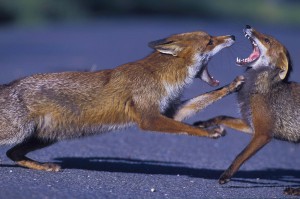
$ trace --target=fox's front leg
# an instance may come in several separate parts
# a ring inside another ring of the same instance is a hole
[[[190,117],[196,113],[200,111],[209,105],[236,91],[241,86],[244,81],[244,77],[242,76],[237,76],[234,81],[228,85],[223,87],[219,89],[196,97],[186,101],[180,106],[178,110],[173,117],[174,119],[178,121],[182,121],[187,118]]]
[[[155,113],[157,114],[150,113],[152,114],[142,114],[144,115],[139,114],[135,115],[136,121],[141,129],[144,130],[159,132],[163,132],[179,134],[184,134],[196,136],[201,136],[214,138],[218,138],[223,135],[223,129],[219,128],[215,128],[208,130],[200,128],[199,128],[186,124],[180,122],[167,117],[160,114],[161,113]]]

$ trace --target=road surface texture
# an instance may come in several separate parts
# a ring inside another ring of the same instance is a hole
[[[125,130],[74,140],[60,142],[48,148],[28,154],[33,159],[56,162],[62,166],[63,171],[57,173],[31,170],[19,167],[7,158],[5,152],[11,146],[1,146],[0,151],[0,174],[1,178],[0,191],[0,198],[11,199],[26,198],[181,198],[290,198],[282,194],[284,188],[300,186],[300,145],[274,140],[246,163],[227,185],[218,185],[218,177],[250,140],[252,136],[228,129],[226,136],[216,140],[207,138],[149,132],[142,132],[136,126]],[[235,34],[238,40],[233,47],[225,50],[214,57],[209,66],[210,73],[224,85],[230,82],[238,75],[243,73],[243,69],[235,65],[236,56],[246,57],[252,49],[249,41],[244,38],[242,31],[244,23],[221,23],[179,19],[105,19],[81,24],[56,25],[33,27],[13,27],[9,26],[0,28],[0,83],[7,83],[17,78],[37,73],[110,68],[145,57],[151,50],[146,46],[149,41],[160,39],[172,34],[198,30],[204,30],[213,35]],[[286,45],[294,61],[293,80],[300,81],[300,28],[295,28],[249,24],[261,31],[273,35]],[[222,114],[233,116],[239,116],[234,94],[214,104],[187,121],[189,123]],[[184,99],[215,89],[196,79],[184,94]]]

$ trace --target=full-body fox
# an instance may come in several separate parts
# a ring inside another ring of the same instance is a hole
[[[152,42],[148,45],[155,50],[147,57],[138,61],[122,65],[113,69],[91,72],[66,72],[60,73],[38,74],[14,81],[1,87],[0,92],[0,144],[17,144],[7,152],[7,156],[19,165],[29,168],[48,171],[58,171],[60,166],[49,163],[42,163],[29,159],[25,155],[30,152],[50,145],[60,140],[81,137],[113,130],[136,124],[143,130],[176,133],[184,133],[190,135],[211,137],[216,138],[222,135],[218,128],[210,130],[210,131],[182,123],[181,120],[193,114],[214,101],[223,97],[232,92],[241,84],[242,80],[238,79],[229,85],[219,90],[195,98],[181,104],[177,102],[184,88],[191,83],[196,76],[215,87],[219,82],[211,77],[207,69],[207,64],[211,57],[224,48],[232,45],[235,40],[234,36],[211,36],[204,32],[196,32],[173,35],[165,39]],[[164,116],[168,111],[169,117]],[[176,110],[170,111],[173,107]],[[207,100],[201,103],[203,99]]]
[[[239,154],[227,170],[220,176],[219,183],[222,184],[227,183],[230,179],[237,171],[243,163],[269,142],[273,137],[277,139],[284,140],[291,142],[300,142],[300,84],[288,81],[289,75],[292,69],[292,65],[288,51],[281,43],[274,38],[260,33],[249,26],[244,29],[245,36],[251,41],[253,47],[253,51],[249,57],[245,59],[241,59],[237,58],[237,64],[243,66],[247,66],[248,68],[245,74],[245,81],[238,93],[238,101],[243,119],[239,119],[226,116],[220,116],[209,120],[205,122],[199,122],[195,125],[207,126],[214,125],[224,125],[231,128],[253,134],[253,138],[246,148]],[[300,188],[289,188],[284,191],[288,194],[295,194],[300,195]]]

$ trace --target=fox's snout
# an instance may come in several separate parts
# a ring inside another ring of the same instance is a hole
[[[235,41],[235,36],[233,35],[228,36],[231,38],[229,39],[233,39],[231,40]]]

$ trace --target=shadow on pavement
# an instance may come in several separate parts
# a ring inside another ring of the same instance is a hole
[[[217,180],[221,174],[222,174],[223,170],[210,169],[200,169],[188,167],[182,163],[176,162],[169,162],[146,160],[131,159],[102,157],[90,157],[86,158],[78,157],[63,157],[55,159],[64,169],[77,169],[98,171],[115,172],[129,173],[150,174],[173,175],[181,175],[198,178],[210,179]],[[274,180],[289,183],[295,183],[300,184],[300,170],[280,169],[274,168],[276,169],[271,169],[248,171],[244,171],[242,170],[237,173],[232,181],[254,184],[273,186],[276,186],[277,183],[269,183],[259,181],[261,180]]]

